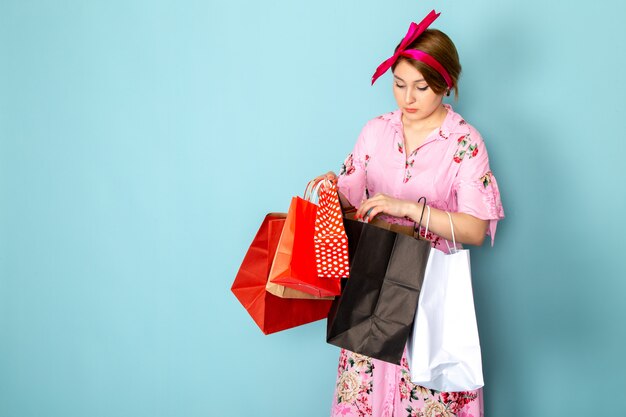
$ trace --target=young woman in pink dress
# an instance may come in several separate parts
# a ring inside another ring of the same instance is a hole
[[[372,83],[389,68],[393,73],[393,93],[399,109],[370,120],[364,127],[351,154],[346,159],[338,176],[331,172],[324,175],[331,180],[337,180],[340,194],[357,208],[357,217],[366,221],[376,216],[389,222],[403,224],[417,222],[422,211],[418,198],[424,196],[431,211],[428,238],[436,248],[447,252],[446,240],[452,240],[447,212],[451,213],[458,244],[482,245],[485,235],[489,234],[493,245],[497,223],[504,215],[496,180],[490,169],[487,151],[480,133],[442,100],[453,91],[458,96],[458,83],[461,67],[456,49],[449,37],[439,30],[425,29],[439,16],[432,11],[418,26],[414,22],[392,57],[380,65],[373,77]],[[337,379],[331,415],[335,417],[483,417],[482,390],[450,393],[433,391],[411,383],[406,357],[399,366],[342,349],[340,355]]]

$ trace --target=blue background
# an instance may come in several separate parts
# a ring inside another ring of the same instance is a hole
[[[444,12],[435,24],[456,42],[464,68],[460,100],[454,107],[483,133],[500,186],[507,217],[499,226],[496,245],[472,250],[475,292],[485,367],[485,404],[487,416],[555,416],[626,415],[622,399],[626,386],[625,265],[621,254],[626,202],[623,182],[625,86],[623,78],[626,3],[619,1],[363,1],[269,2],[221,1],[1,1],[0,10],[0,416],[328,416],[339,350],[325,343],[323,321],[264,337],[228,288],[265,212],[286,210],[291,196],[302,193],[307,180],[330,169],[337,171],[366,120],[395,108],[388,73],[372,88],[368,84],[375,67],[391,53],[410,23],[434,8]]]

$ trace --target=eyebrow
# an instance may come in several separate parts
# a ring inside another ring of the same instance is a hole
[[[394,78],[395,78],[403,82],[407,82],[406,81],[399,77],[394,74]],[[417,79],[419,80],[415,80],[414,83],[426,81],[423,79]]]

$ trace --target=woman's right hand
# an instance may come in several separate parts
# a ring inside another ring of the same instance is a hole
[[[327,173],[319,176],[314,179],[314,181],[325,180],[325,179],[337,184],[337,175],[332,171],[328,171]],[[350,207],[352,206],[346,197],[340,192],[338,192],[340,203],[343,207]]]
[[[337,175],[332,171],[328,171],[327,173],[316,177],[314,181],[318,182],[317,181],[326,179],[331,181],[335,183],[337,182]]]

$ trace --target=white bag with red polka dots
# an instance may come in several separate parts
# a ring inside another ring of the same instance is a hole
[[[334,182],[326,180],[319,189],[319,199],[315,225],[314,242],[315,246],[317,273],[320,278],[330,278],[334,279],[345,278],[349,276],[348,244],[347,238],[343,224],[343,218],[338,195],[337,186]]]

